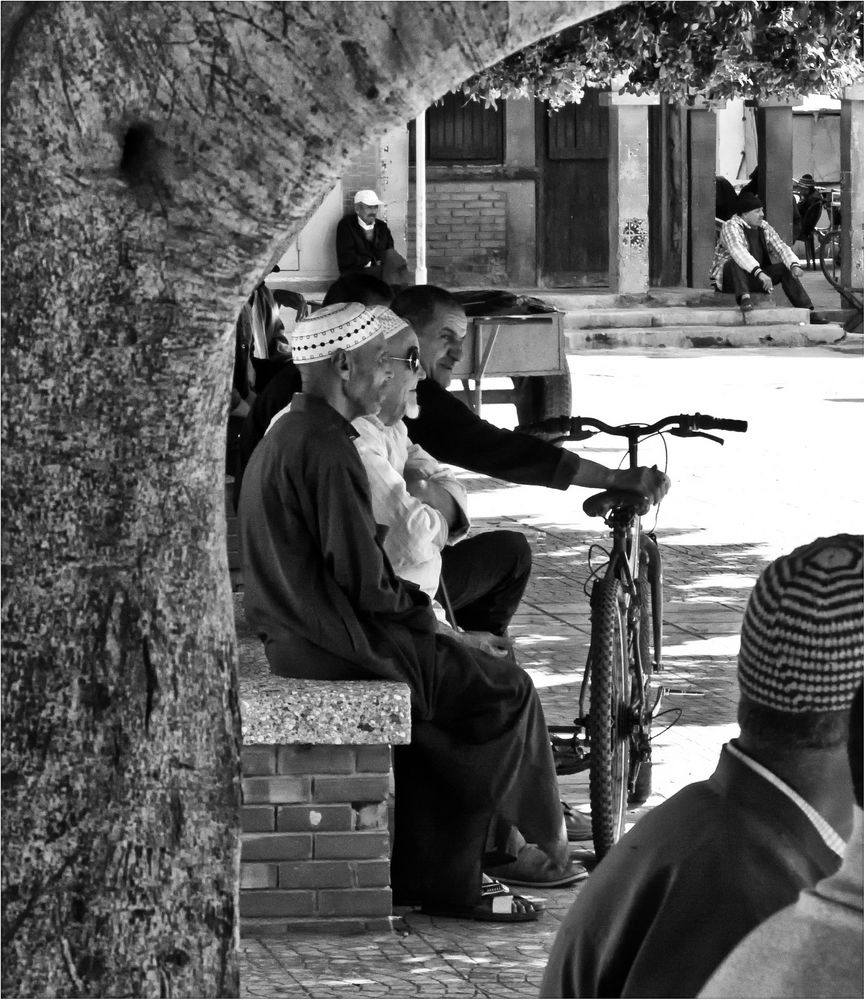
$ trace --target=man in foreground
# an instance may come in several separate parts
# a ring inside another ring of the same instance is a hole
[[[362,680],[383,679],[402,681],[411,688],[412,743],[395,751],[396,795],[392,882],[396,899],[420,904],[428,912],[483,920],[535,920],[538,914],[530,902],[515,896],[481,898],[482,862],[504,860],[490,836],[517,826],[563,874],[570,866],[553,761],[539,699],[530,679],[514,665],[463,644],[458,637],[439,635],[428,596],[397,578],[380,545],[365,471],[353,443],[352,419],[378,411],[393,370],[385,334],[405,325],[388,309],[351,303],[327,307],[297,325],[292,336],[293,359],[303,370],[303,390],[257,446],[244,477],[240,506],[240,528],[247,616],[262,639],[272,672],[281,676]]]
[[[863,672],[863,536],[839,535],[814,541],[776,560],[762,573],[749,600],[743,620],[738,667],[740,736],[723,747],[718,767],[709,780],[689,785],[641,819],[602,861],[558,930],[542,984],[542,997],[694,997],[724,957],[757,924],[794,901],[800,892],[837,871],[851,827],[853,792],[846,752],[850,705]]]
[[[860,684],[852,706],[848,755],[855,796],[853,832],[847,844],[840,870],[800,893],[798,900],[762,923],[744,939],[719,967],[700,993],[701,998],[774,998],[815,997],[860,998],[864,995],[863,976],[863,689]]]

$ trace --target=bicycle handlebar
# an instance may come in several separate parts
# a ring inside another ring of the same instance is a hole
[[[536,423],[521,425],[516,429],[520,432],[554,434],[570,440],[583,440],[600,432],[623,437],[636,441],[668,429],[680,436],[697,436],[702,431],[714,429],[735,432],[746,432],[748,427],[747,421],[723,418],[697,413],[668,416],[650,425],[632,424],[613,426],[594,418],[572,417],[565,416],[549,418]]]

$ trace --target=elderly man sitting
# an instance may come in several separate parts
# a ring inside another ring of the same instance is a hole
[[[427,912],[487,920],[536,920],[533,904],[516,896],[481,898],[482,865],[504,859],[491,835],[514,825],[543,849],[551,864],[564,873],[569,867],[566,833],[558,798],[556,776],[541,706],[532,682],[515,664],[492,657],[452,636],[440,635],[428,595],[397,577],[383,549],[370,502],[368,479],[353,442],[352,419],[378,411],[394,371],[385,334],[405,324],[387,309],[351,303],[326,307],[296,326],[292,339],[293,358],[303,371],[303,389],[255,449],[244,478],[240,504],[240,528],[247,616],[263,640],[272,672],[282,676],[364,680],[387,679],[405,682],[411,690],[413,724],[410,745],[395,750],[396,824],[391,874],[395,897],[420,904]]]
[[[417,335],[407,323],[387,340],[396,371],[387,388],[379,415],[364,415],[353,422],[358,434],[355,442],[369,477],[375,519],[389,528],[383,544],[397,575],[415,583],[430,596],[451,604],[458,626],[477,636],[488,651],[507,652],[509,644],[493,637],[503,637],[523,594],[531,572],[531,550],[525,537],[518,531],[491,531],[466,539],[469,526],[466,494],[456,477],[421,448],[409,441],[403,418],[418,416],[417,384],[425,376],[420,366]]]

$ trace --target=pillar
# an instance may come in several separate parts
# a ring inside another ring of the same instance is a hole
[[[408,164],[409,138],[407,126],[400,126],[385,135],[379,142],[379,197],[387,205],[387,223],[394,237],[395,249],[405,257],[406,251],[409,168]]]
[[[863,83],[855,85],[843,89],[841,104],[841,208],[842,221],[841,244],[841,280],[846,288],[863,289],[863,216],[865,212],[865,193],[863,189]]]
[[[609,189],[610,287],[620,294],[645,294],[649,287],[649,157],[648,106],[660,103],[656,96],[627,94],[614,92],[608,95],[610,113],[609,118],[610,150]]]
[[[688,109],[688,255],[687,282],[689,287],[709,289],[709,275],[716,237],[715,218],[716,134],[717,123],[714,110],[703,101],[697,106]]]
[[[769,100],[761,101],[756,113],[758,141],[758,184],[764,206],[766,219],[786,243],[792,244],[793,206],[793,121],[792,108],[801,101],[797,98],[782,100]]]
[[[534,286],[537,282],[536,196],[537,192],[537,174],[535,144],[535,100],[519,98],[508,100],[505,110],[505,144],[504,165],[507,178],[507,258],[506,267],[509,284],[517,286]]]

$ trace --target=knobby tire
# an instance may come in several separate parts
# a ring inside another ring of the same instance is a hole
[[[621,606],[622,588],[617,579],[607,578],[596,583],[597,592],[592,614],[589,729],[590,741],[590,795],[593,839],[596,857],[599,861],[622,835],[626,805],[630,750],[629,730],[627,716],[630,697],[630,677],[627,653],[626,624]]]

